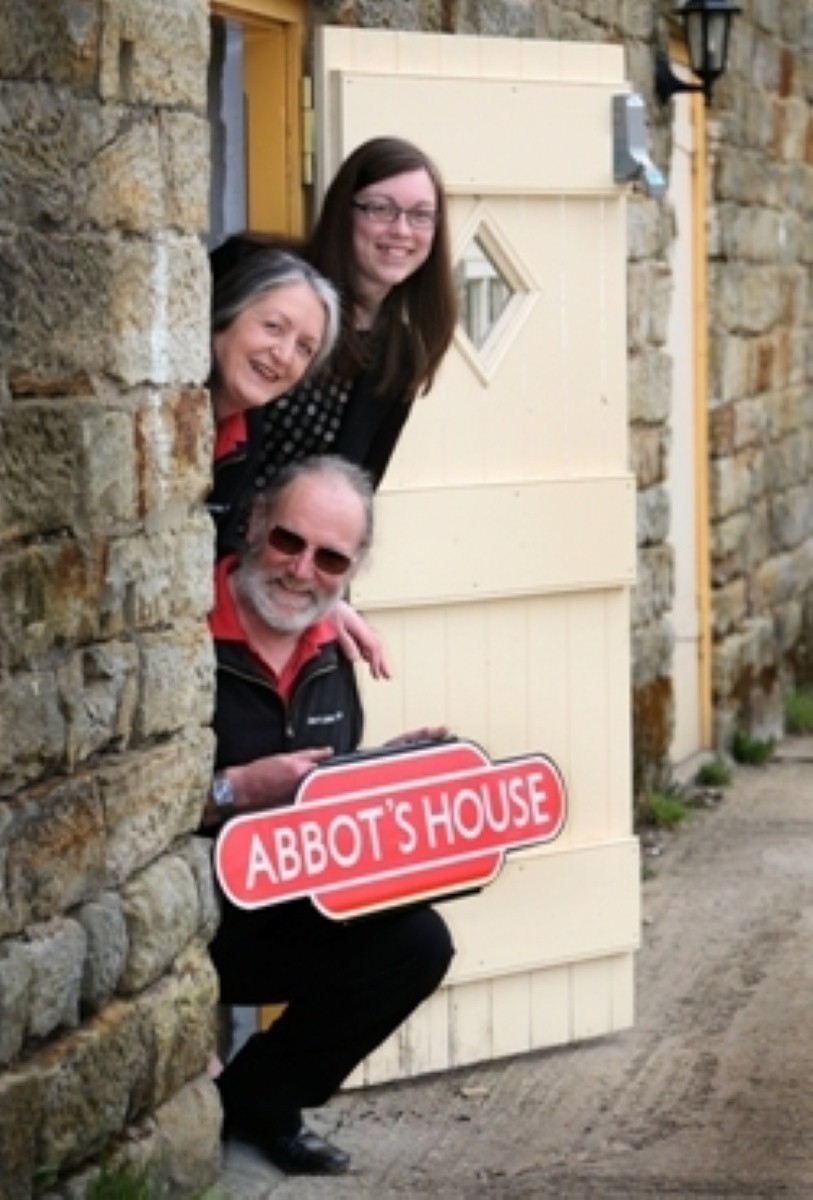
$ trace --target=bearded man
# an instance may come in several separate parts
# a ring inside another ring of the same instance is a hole
[[[331,615],[369,550],[373,529],[372,489],[364,473],[338,457],[309,458],[284,468],[253,507],[244,550],[217,565],[215,606],[210,621],[217,656],[216,771],[203,816],[203,830],[215,834],[231,817],[291,803],[301,779],[327,756],[355,751],[361,739],[363,718],[352,662],[341,652]],[[349,1168],[349,1156],[307,1128],[301,1110],[326,1103],[360,1061],[385,1040],[442,981],[454,953],[447,927],[434,909],[420,904],[349,922],[330,920],[306,898],[251,911],[236,907],[223,896],[221,924],[210,949],[219,976],[222,1004],[245,1006],[284,1004],[282,1014],[267,1029],[252,1036],[217,1077],[224,1110],[224,1131],[256,1145],[276,1167],[290,1174],[341,1174]],[[404,738],[443,732],[422,730]]]

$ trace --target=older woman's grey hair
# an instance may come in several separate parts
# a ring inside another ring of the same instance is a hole
[[[307,262],[293,254],[270,247],[259,249],[240,259],[215,281],[212,292],[211,319],[211,334],[225,330],[244,310],[267,294],[285,286],[303,284],[310,287],[322,305],[325,315],[325,331],[319,347],[308,367],[307,374],[316,373],[331,354],[338,336],[340,319],[340,303],[336,288]]]

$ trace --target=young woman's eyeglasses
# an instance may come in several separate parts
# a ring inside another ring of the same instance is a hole
[[[395,224],[401,216],[405,217],[410,227],[419,230],[429,230],[435,227],[437,220],[437,212],[432,209],[417,207],[408,209],[401,207],[391,200],[385,199],[364,201],[354,200],[351,204],[366,216],[368,220],[375,224]]]
[[[328,547],[314,546],[297,533],[280,525],[276,525],[269,531],[267,539],[269,546],[282,556],[292,558],[297,557],[310,547],[313,551],[313,563],[318,570],[328,575],[337,576],[344,574],[353,566],[354,559],[343,552]]]

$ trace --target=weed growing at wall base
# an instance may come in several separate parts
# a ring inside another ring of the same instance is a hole
[[[642,804],[639,815],[641,823],[647,826],[662,829],[674,829],[684,821],[689,815],[689,809],[685,801],[673,795],[662,793],[653,793]]]
[[[87,1200],[154,1200],[145,1173],[124,1169],[112,1170],[104,1169],[87,1193]]]
[[[737,731],[733,737],[731,749],[732,756],[736,762],[747,765],[760,766],[768,762],[773,756],[775,748],[775,741],[771,738],[764,740],[752,737],[744,731]]]
[[[704,787],[721,787],[728,786],[731,782],[732,777],[730,768],[723,759],[715,758],[701,765],[695,776],[695,784]]]
[[[785,705],[785,719],[786,729],[789,734],[802,736],[813,734],[813,691],[803,690],[791,694],[787,699]]]

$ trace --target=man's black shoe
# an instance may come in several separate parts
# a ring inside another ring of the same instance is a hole
[[[294,1136],[277,1135],[267,1138],[262,1147],[275,1166],[284,1172],[292,1175],[315,1174],[336,1175],[346,1173],[350,1164],[350,1158],[348,1154],[325,1140],[304,1125]]]
[[[264,1134],[237,1126],[228,1131],[260,1149],[277,1168],[289,1175],[336,1175],[346,1173],[350,1164],[350,1156],[315,1133],[303,1124],[297,1133],[290,1135],[268,1133]]]

